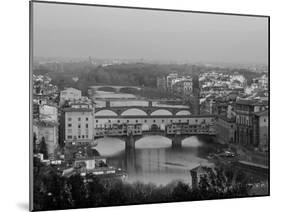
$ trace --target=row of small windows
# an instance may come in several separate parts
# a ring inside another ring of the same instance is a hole
[[[67,139],[73,139],[71,138],[76,139],[77,139],[78,136],[78,139],[83,138],[88,138],[88,135],[78,135],[77,137],[75,136],[69,135],[68,134]]]
[[[140,121],[136,120],[135,119],[135,123],[138,123]],[[195,120],[196,124],[198,121],[196,118]],[[111,120],[108,120],[108,123],[111,123]],[[120,123],[120,120],[117,120],[117,123]],[[144,120],[144,123],[147,123],[147,120]],[[153,120],[153,123],[156,123],[156,120]],[[182,120],[178,120],[178,121],[180,124]],[[207,121],[204,119],[203,122],[204,123]],[[96,123],[100,122],[98,121],[100,120],[96,120]],[[127,120],[127,123],[131,122],[129,121],[131,120]],[[164,121],[166,120],[162,120],[162,123],[166,122]],[[171,123],[173,123],[173,120],[170,120]],[[189,120],[187,120],[186,123],[189,123]],[[214,121],[212,118],[211,121]]]
[[[69,116],[68,121],[72,121],[72,118],[70,117]],[[87,117],[86,116],[85,121],[88,121],[90,119]],[[81,121],[81,117],[76,118],[79,120],[77,121]]]
[[[78,124],[78,128],[80,129],[81,128],[81,124]],[[88,128],[90,126],[87,124],[85,124],[85,127]],[[72,123],[71,125],[69,122],[68,127],[72,127]]]

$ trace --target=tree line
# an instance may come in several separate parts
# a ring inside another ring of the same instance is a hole
[[[243,174],[237,177],[238,181],[233,186],[232,177],[233,174],[230,170],[227,174],[218,169],[216,171],[208,170],[207,174],[201,176],[198,186],[194,189],[188,184],[179,181],[171,182],[170,184],[157,186],[154,184],[146,184],[139,182],[131,183],[127,183],[117,179],[105,179],[89,176],[93,180],[90,182],[84,182],[85,179],[79,175],[74,175],[68,178],[62,177],[58,174],[55,169],[49,166],[44,166],[36,159],[34,162],[34,210],[51,210],[68,209],[94,207],[126,205],[136,204],[158,203],[183,201],[202,200],[217,199],[239,197],[243,197],[248,196],[248,192],[250,188],[246,182]]]
[[[246,69],[234,69],[214,67],[209,67],[196,65],[182,64],[183,65],[175,64],[151,64],[141,63],[121,64],[117,64],[105,66],[98,66],[81,63],[73,64],[64,63],[63,70],[60,71],[53,69],[49,66],[39,65],[34,70],[34,74],[48,74],[52,79],[52,83],[56,85],[61,89],[65,87],[73,87],[82,90],[83,93],[86,94],[89,86],[94,85],[131,85],[150,88],[156,88],[157,82],[157,77],[166,75],[172,72],[176,72],[181,75],[189,75],[194,76],[207,71],[213,71],[229,73],[237,72],[243,74],[246,78],[248,82],[258,75],[258,73],[252,72]],[[73,79],[77,77],[77,81]]]

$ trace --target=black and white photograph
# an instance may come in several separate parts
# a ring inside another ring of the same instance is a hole
[[[264,14],[260,15],[181,10],[90,4],[83,4],[78,3],[33,1],[29,1],[30,25],[30,66],[29,77],[30,83],[30,206],[32,211],[56,210],[130,205],[227,199],[250,197],[262,197],[270,195],[270,96],[269,41],[270,17]]]

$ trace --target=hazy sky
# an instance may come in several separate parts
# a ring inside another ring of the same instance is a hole
[[[137,59],[141,58],[145,59],[166,60],[184,60],[192,62],[215,62],[238,63],[262,63],[267,64],[268,50],[268,18],[221,15],[159,11],[98,7],[40,3],[34,3],[34,56],[59,57],[84,57]]]

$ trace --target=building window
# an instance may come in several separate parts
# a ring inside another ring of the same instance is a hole
[[[111,120],[108,120],[109,123],[111,123]]]
[[[67,137],[68,139],[72,139],[72,135],[68,135]]]
[[[157,120],[153,120],[154,124],[156,121]]]
[[[136,120],[136,123],[138,123],[138,120]]]
[[[197,118],[195,121],[196,122],[198,122]]]
[[[117,120],[118,123],[120,123],[120,120]]]
[[[88,128],[88,124],[86,124],[86,128]]]
[[[78,138],[81,138],[80,134],[79,136],[78,134]]]
[[[72,127],[72,124],[68,124],[68,127]]]
[[[86,135],[86,138],[88,138],[88,135]]]
[[[170,120],[171,123],[173,123],[173,120]]]
[[[129,123],[129,120],[127,120],[127,123]]]
[[[162,120],[162,123],[164,123],[164,120]]]
[[[73,119],[70,117],[69,116],[68,121],[71,121]]]
[[[81,117],[78,117],[78,121],[81,121]]]
[[[98,120],[96,120],[96,123],[98,123]]]
[[[78,126],[79,130],[81,127],[81,125],[79,123]]]
[[[82,135],[82,139],[83,138],[86,136]]]
[[[147,120],[144,120],[145,123],[147,123]]]
[[[86,117],[85,120],[88,121],[88,117]]]
[[[264,122],[266,122],[266,119],[264,119]]]

